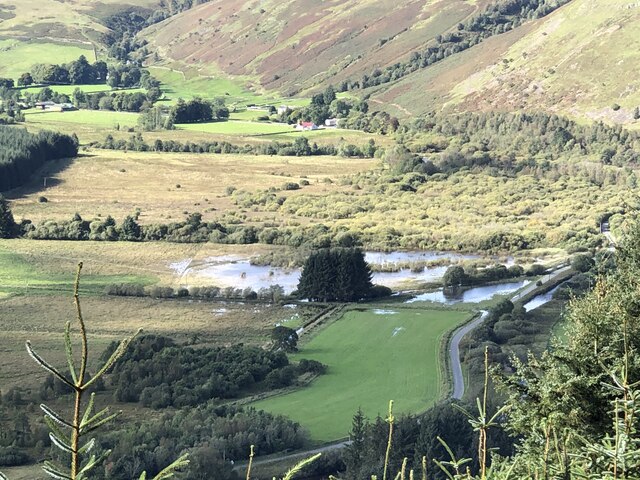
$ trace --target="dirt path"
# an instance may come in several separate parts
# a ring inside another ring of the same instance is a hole
[[[370,99],[371,102],[383,105],[387,104],[392,106],[396,108],[404,113],[408,116],[413,116],[413,113],[408,110],[400,105],[395,103],[387,103],[377,99]]]

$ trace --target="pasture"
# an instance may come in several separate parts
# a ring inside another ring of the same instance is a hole
[[[74,269],[69,268],[66,273],[61,270],[55,271],[42,269],[35,265],[31,264],[19,254],[12,250],[10,242],[1,242],[0,247],[0,292],[5,294],[26,293],[32,292],[40,294],[55,294],[65,290],[73,283],[74,275]],[[145,284],[153,283],[153,277],[146,275],[136,275],[126,274],[90,275],[83,280],[83,292],[91,294],[100,293],[104,290],[105,286],[112,283],[130,283],[134,282]]]
[[[210,133],[219,135],[243,137],[259,137],[271,140],[286,141],[290,142],[303,135],[314,141],[319,137],[327,139],[332,139],[337,142],[348,136],[359,144],[364,144],[373,135],[363,132],[332,128],[322,128],[315,130],[301,131],[286,123],[243,121],[230,120],[222,122],[198,123],[176,125],[176,128],[189,131]],[[250,112],[259,116],[262,112]],[[245,115],[249,112],[241,112]]]
[[[306,427],[314,441],[323,442],[346,437],[353,415],[360,406],[367,417],[373,418],[377,415],[385,416],[389,400],[394,400],[394,412],[399,413],[414,413],[425,410],[441,397],[445,381],[440,360],[443,336],[470,316],[469,312],[447,310],[407,309],[379,310],[369,308],[360,310],[350,310],[341,318],[304,343],[294,358],[305,358],[317,360],[328,366],[327,373],[319,377],[309,386],[299,390],[253,403],[256,408],[288,416]]]
[[[309,98],[299,98],[283,97],[274,92],[265,92],[255,77],[238,75],[230,76],[220,72],[215,66],[209,65],[205,68],[194,69],[185,66],[181,63],[162,65],[152,66],[148,68],[152,75],[162,82],[161,89],[173,103],[180,98],[187,100],[196,97],[211,99],[219,97],[224,98],[227,105],[242,107],[248,104],[271,105],[305,106],[309,104]]]
[[[80,55],[85,55],[89,61],[94,61],[93,50],[90,45],[79,43],[66,43],[62,44],[47,42],[23,41],[10,39],[0,40],[0,77],[7,77],[16,80],[22,73],[30,71],[31,67],[37,63],[52,63],[59,64],[77,60]]]
[[[39,221],[46,219],[69,219],[76,211],[87,219],[112,215],[118,220],[140,208],[140,222],[148,223],[184,220],[186,212],[201,212],[207,220],[217,218],[223,213],[236,208],[235,201],[226,191],[228,186],[252,192],[273,187],[280,188],[287,182],[299,182],[302,176],[311,184],[296,191],[281,191],[279,195],[290,196],[305,192],[318,194],[349,188],[333,183],[325,183],[324,179],[367,170],[378,161],[371,159],[354,159],[338,157],[288,157],[270,156],[129,152],[105,150],[90,150],[70,162],[62,161],[47,165],[34,178],[32,184],[9,193],[8,197],[13,199],[12,208],[16,216]],[[239,212],[256,220],[254,212]],[[261,218],[273,218],[274,214],[265,212]],[[40,195],[48,199],[47,203],[38,203]],[[43,179],[46,175],[48,186],[43,189]]]
[[[222,97],[228,105],[252,103],[261,103],[265,101],[261,91],[250,87],[250,78],[238,76],[232,79],[220,74],[202,75],[185,72],[166,66],[150,66],[149,72],[162,83],[162,89],[169,98],[174,102],[181,98],[187,100],[197,96],[209,99]]]
[[[82,292],[90,294],[101,293],[105,285],[112,283],[132,282],[176,287],[185,286],[182,277],[170,264],[183,262],[199,264],[211,257],[237,255],[246,258],[284,248],[259,244],[247,245],[194,244],[159,242],[136,243],[128,242],[58,241],[15,240],[0,240],[0,259],[2,292],[9,294],[20,294],[67,293],[79,261],[84,261]],[[194,279],[189,279],[191,285]]]
[[[35,109],[24,111],[27,124],[33,123],[40,124],[61,125],[60,131],[64,131],[64,124],[69,124],[77,128],[90,128],[93,126],[114,128],[117,124],[122,127],[136,127],[139,114],[127,112],[120,112],[96,110],[78,110],[62,112],[35,110]]]

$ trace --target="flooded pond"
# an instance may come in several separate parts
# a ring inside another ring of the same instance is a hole
[[[201,261],[193,262],[187,259],[168,265],[180,278],[180,283],[187,286],[191,283],[206,283],[222,287],[251,288],[255,291],[275,285],[281,285],[287,294],[296,289],[301,271],[300,269],[286,269],[277,267],[252,265],[249,258],[236,255],[227,255],[207,258]],[[365,259],[375,270],[382,269],[386,271],[373,272],[373,283],[390,287],[399,287],[408,282],[432,282],[441,279],[449,265],[465,260],[472,260],[484,258],[477,255],[467,255],[455,253],[428,251],[414,252],[365,252]],[[434,262],[438,265],[426,265],[418,272],[404,266],[417,262]],[[507,263],[513,263],[513,258],[508,258]],[[394,266],[398,266],[397,272],[388,270],[395,270]]]
[[[175,273],[181,276],[181,284],[200,283],[207,283],[221,287],[231,287],[243,289],[249,287],[255,291],[275,285],[281,285],[287,294],[293,291],[297,286],[300,275],[300,269],[288,270],[281,268],[251,265],[249,259],[240,256],[226,255],[215,257],[210,257],[198,262],[185,261],[169,264]]]
[[[554,294],[563,284],[557,286],[551,290],[543,294],[537,296],[525,304],[524,303],[523,307],[527,312],[539,307],[547,303],[553,299]]]
[[[420,294],[404,303],[411,303],[427,301],[435,302],[450,305],[458,303],[477,303],[488,300],[497,295],[506,295],[515,292],[530,283],[530,280],[521,280],[523,281],[496,284],[484,286],[474,287],[464,290],[460,289],[446,292],[441,289],[437,291]]]

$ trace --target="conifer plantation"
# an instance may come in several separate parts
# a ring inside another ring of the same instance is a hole
[[[0,125],[0,191],[5,191],[21,185],[26,182],[37,169],[47,162],[64,158],[71,158],[77,155],[78,149],[78,140],[70,136],[50,131],[43,131],[36,134],[32,134],[23,129],[4,126]]]

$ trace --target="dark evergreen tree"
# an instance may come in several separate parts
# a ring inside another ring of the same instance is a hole
[[[300,295],[313,301],[356,301],[370,296],[373,288],[371,281],[371,270],[364,258],[362,251],[357,249],[323,249],[312,254],[305,263],[298,286],[298,291]]]
[[[17,232],[17,226],[15,222],[9,205],[6,199],[0,194],[0,238],[6,239],[11,238],[15,236]]]
[[[136,241],[141,239],[141,235],[142,231],[140,226],[132,216],[127,216],[124,220],[121,227],[121,231],[120,240],[132,241]]]
[[[360,407],[352,419],[352,428],[349,434],[351,443],[345,447],[344,460],[346,467],[346,474],[347,478],[357,478],[362,467],[364,460],[365,439],[367,420]]]
[[[0,191],[8,190],[17,187],[29,179],[32,173],[46,162],[55,159],[73,157],[77,154],[77,140],[70,136],[51,131],[42,131],[37,134],[32,134],[22,129],[18,129],[6,126],[0,126]]]

